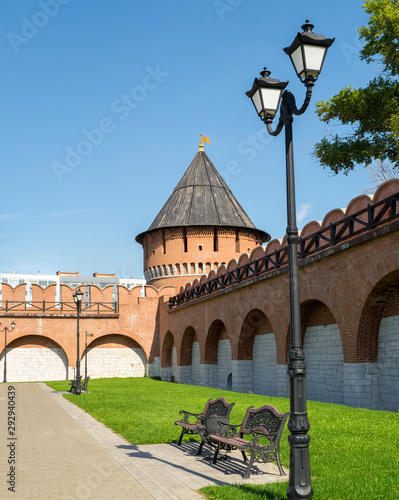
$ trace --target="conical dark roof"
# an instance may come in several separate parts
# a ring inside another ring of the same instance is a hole
[[[147,231],[140,234],[135,238],[140,244],[144,234],[163,228],[194,226],[218,226],[253,229],[261,233],[263,241],[267,241],[271,238],[267,233],[256,228],[234,196],[229,188],[204,151],[200,149],[171,195]]]

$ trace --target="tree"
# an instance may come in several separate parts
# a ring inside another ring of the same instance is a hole
[[[367,87],[354,89],[350,86],[345,87],[336,95],[329,100],[316,103],[316,110],[321,120],[327,123],[336,120],[341,124],[351,126],[351,133],[343,134],[330,134],[315,145],[313,155],[318,158],[322,165],[331,169],[334,173],[343,172],[347,174],[358,164],[369,165],[375,160],[388,161],[394,169],[399,170],[399,0],[367,0],[363,7],[370,16],[368,25],[361,27],[358,31],[365,44],[360,53],[360,58],[368,63],[377,60],[382,67],[382,73],[368,83]]]
[[[362,191],[366,194],[373,193],[381,184],[389,180],[397,177],[398,172],[394,170],[391,164],[385,163],[380,160],[375,160],[372,165],[367,167],[369,182],[367,188]]]

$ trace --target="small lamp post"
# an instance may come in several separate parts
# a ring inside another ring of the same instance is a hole
[[[306,406],[306,387],[305,383],[306,369],[305,358],[302,346],[297,246],[299,241],[296,219],[292,129],[293,115],[302,115],[307,108],[311,99],[312,89],[321,71],[327,51],[334,40],[312,32],[313,26],[307,19],[302,33],[298,33],[290,47],[283,49],[290,57],[298,76],[307,89],[304,102],[300,110],[296,106],[294,96],[285,88],[289,83],[270,78],[270,73],[265,67],[260,79],[255,78],[252,89],[245,94],[251,98],[257,113],[266,126],[270,135],[277,136],[285,126],[286,169],[287,185],[287,230],[290,300],[290,327],[291,341],[289,353],[288,373],[290,380],[290,418],[288,422],[290,451],[289,485],[286,493],[288,498],[305,500],[313,498],[313,490],[311,484],[309,456],[309,423]],[[281,108],[279,121],[274,132],[271,125],[281,102]]]
[[[85,335],[85,379],[87,379],[87,354],[88,356],[87,349],[87,339],[88,337],[92,337],[95,335],[91,333],[88,333],[86,330]]]
[[[10,330],[7,326],[0,330],[0,331],[5,333],[5,339],[4,358],[4,374],[3,383],[6,383],[7,381],[7,362],[6,358],[7,352],[7,332],[12,332],[14,329],[16,324],[14,320],[13,320],[11,324],[11,328]],[[1,322],[0,325],[1,327]]]
[[[84,293],[78,289],[73,296],[74,300],[76,304],[77,312],[77,351],[76,374],[76,387],[75,394],[80,396],[81,392],[81,385],[80,364],[80,358],[79,345],[80,341],[79,336],[79,318],[81,310],[81,304]]]

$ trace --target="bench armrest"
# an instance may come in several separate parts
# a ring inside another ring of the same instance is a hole
[[[253,435],[252,442],[252,444],[256,445],[258,442],[260,437],[264,437],[268,439],[271,442],[275,441],[272,439],[277,436],[277,434],[267,433],[266,433],[262,431],[255,430],[251,429],[253,430],[249,430],[247,435]]]
[[[179,413],[180,414],[184,414],[184,415],[182,420],[187,423],[189,422],[189,417],[196,417],[197,421],[202,421],[202,419],[200,418],[202,415],[202,413],[194,413],[188,412],[184,410],[180,410]]]
[[[236,425],[232,424],[228,424],[220,421],[216,422],[219,427],[219,431],[217,434],[222,436],[225,437],[234,437],[238,436],[238,433],[237,429],[241,428],[241,424]]]

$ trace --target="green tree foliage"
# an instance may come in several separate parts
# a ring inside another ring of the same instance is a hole
[[[368,25],[361,27],[358,31],[365,44],[360,53],[360,58],[366,62],[377,61],[382,67],[381,75],[370,81],[367,87],[354,89],[350,86],[344,88],[336,95],[330,99],[316,104],[316,110],[321,120],[327,123],[335,120],[342,124],[351,126],[351,133],[340,135],[336,134],[324,138],[316,144],[313,153],[320,161],[323,166],[329,168],[335,173],[342,171],[346,174],[354,168],[356,164],[370,165],[373,160],[388,161],[397,169],[399,168],[399,0],[367,0],[363,7],[370,16]]]

